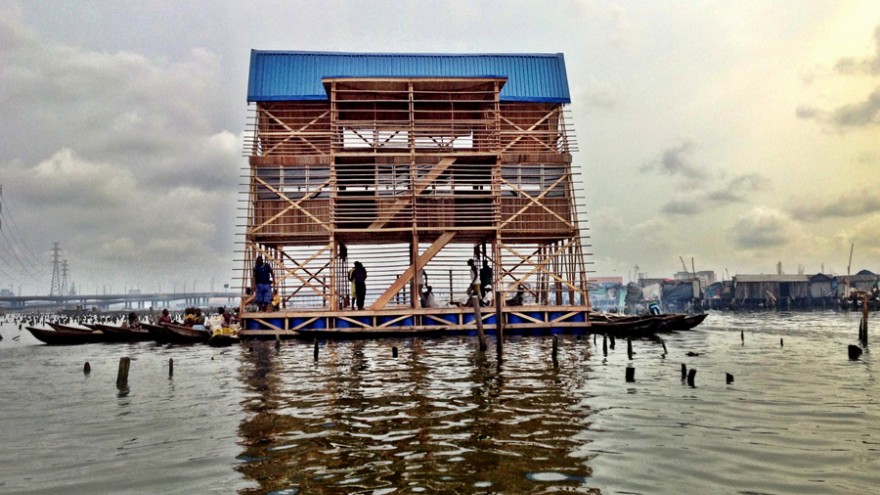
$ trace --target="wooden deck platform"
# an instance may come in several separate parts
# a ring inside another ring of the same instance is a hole
[[[424,335],[428,336],[469,334],[477,332],[477,321],[473,308],[465,306],[444,308],[392,308],[380,310],[345,311],[309,310],[285,310],[274,312],[243,313],[241,338],[301,338],[305,337],[346,338]],[[505,307],[501,313],[503,331],[507,333],[531,333],[540,334],[563,333],[583,333],[589,331],[588,309],[583,306],[534,306]],[[494,307],[482,307],[480,320],[485,333],[490,334],[497,332],[499,315]]]

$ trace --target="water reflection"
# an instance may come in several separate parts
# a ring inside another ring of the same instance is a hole
[[[388,493],[392,492],[463,493],[484,492],[529,493],[559,491],[593,493],[584,482],[591,474],[583,448],[591,440],[585,435],[592,410],[575,393],[589,377],[587,341],[563,340],[558,369],[550,362],[551,339],[532,338],[506,344],[504,362],[497,361],[494,353],[477,354],[473,338],[429,340],[409,339],[323,343],[317,363],[309,343],[289,342],[278,353],[271,342],[255,342],[239,370],[246,386],[245,418],[238,429],[242,446],[240,472],[258,485],[239,493]],[[392,358],[391,346],[400,348],[399,358]]]

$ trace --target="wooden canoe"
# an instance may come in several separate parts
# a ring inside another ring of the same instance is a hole
[[[98,323],[93,325],[98,330],[102,331],[105,336],[105,341],[128,342],[152,340],[153,338],[148,330],[141,328],[126,328]]]
[[[707,314],[693,315],[688,315],[680,313],[671,313],[658,315],[627,315],[605,314],[590,314],[590,324],[592,329],[597,332],[617,336],[639,337],[644,336],[650,336],[657,333],[692,329],[698,325],[706,318]]]
[[[173,336],[170,332],[164,325],[160,325],[142,322],[141,325],[142,328],[149,332],[153,339],[159,342],[165,343],[166,342],[172,342]]]
[[[63,331],[35,328],[37,327],[26,326],[25,328],[37,339],[49,345],[74,345],[101,342],[105,340],[102,332],[95,332]]]
[[[52,322],[46,322],[53,330],[64,332],[65,331],[74,332],[91,333],[95,331],[95,328],[81,327],[68,325]]]
[[[682,319],[678,321],[672,323],[671,328],[673,330],[689,330],[697,326],[703,322],[709,314],[704,312],[703,314],[691,315],[687,315]]]
[[[210,337],[207,341],[207,345],[214,347],[223,347],[228,346],[239,343],[240,339],[238,335],[232,334],[215,334]]]
[[[205,330],[194,329],[194,328],[178,324],[171,323],[162,325],[169,331],[168,337],[170,342],[181,343],[193,343],[206,342],[209,338],[211,336],[209,332]]]

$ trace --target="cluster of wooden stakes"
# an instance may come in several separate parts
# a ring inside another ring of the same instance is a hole
[[[488,345],[480,317],[480,307],[478,299],[474,296],[473,301],[476,319],[479,352],[486,352]],[[117,388],[122,389],[127,388],[130,365],[130,357],[121,357],[119,363],[117,378]],[[863,347],[867,347],[868,339],[868,311],[867,298],[865,298],[859,328],[859,340]],[[681,363],[681,379],[691,387],[695,387],[696,368],[688,369],[686,363]],[[608,355],[608,348],[614,349],[616,340],[613,335],[602,334],[602,349],[604,357]],[[558,367],[558,349],[559,345],[558,336],[553,335],[551,356],[554,367]],[[858,360],[862,353],[862,348],[857,345],[848,345],[848,352],[850,360]],[[496,342],[496,351],[500,361],[503,349],[503,329],[499,327]],[[629,383],[635,382],[635,368],[628,365],[625,369],[625,380]],[[633,357],[632,339],[627,337],[627,351],[628,357],[631,361]],[[315,338],[314,345],[314,361],[319,360],[319,342]],[[735,377],[730,373],[726,373],[726,384],[732,384]],[[169,376],[173,376],[173,358],[169,358]],[[91,369],[90,363],[86,362],[83,369],[84,374],[90,373]],[[667,354],[666,342],[659,338],[663,351],[663,356]],[[280,351],[281,345],[281,338],[276,336],[275,348]],[[392,357],[398,358],[398,350],[397,346],[392,346]],[[745,342],[744,332],[741,330],[741,341]],[[593,334],[594,344],[597,344],[597,334]],[[780,346],[784,346],[784,341],[780,337]],[[688,356],[694,356],[699,354],[689,352]]]

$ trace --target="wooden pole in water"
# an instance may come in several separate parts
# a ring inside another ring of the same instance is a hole
[[[91,370],[91,367],[89,362],[85,362],[83,369],[84,374],[89,374]]]
[[[393,358],[397,358],[398,356],[398,349],[396,346],[392,346],[392,356]]]
[[[744,332],[745,331],[741,330],[741,340],[744,345]]]
[[[496,314],[496,350],[498,358],[500,359],[502,355],[503,346],[504,318],[502,307],[502,291],[496,290],[494,295]]]
[[[690,386],[694,386],[695,375],[696,375],[697,370],[692,368],[688,371],[687,380],[687,384]]]
[[[633,354],[633,350],[632,345],[631,338],[627,337],[627,349],[628,359],[632,361]]]
[[[634,376],[635,368],[633,367],[627,367],[625,373],[625,378],[626,382],[630,383],[635,381]]]
[[[130,365],[130,357],[121,357],[119,363],[117,378],[117,388],[123,388],[127,387],[127,382],[129,373]]]
[[[860,324],[860,339],[863,343],[867,344],[868,336],[868,294],[866,291],[863,296],[862,318]]]
[[[668,353],[667,350],[665,342],[665,340],[661,339],[660,340],[661,344],[663,348],[663,352],[664,356]]]
[[[554,367],[558,367],[558,336],[554,335],[553,337],[552,344],[552,359],[554,366]]]
[[[607,342],[607,338],[605,334],[603,334],[603,341],[602,348],[604,357],[605,356],[607,356],[608,352]]]
[[[729,384],[733,383],[734,381],[734,376],[731,374],[730,373],[726,373],[726,383]]]
[[[173,376],[173,367],[174,363],[173,362],[173,358],[169,358],[169,377]]]
[[[687,367],[683,362],[681,365],[681,379],[684,380],[687,378]]]
[[[485,352],[488,346],[487,345],[483,328],[482,318],[480,304],[478,296],[474,295],[471,298],[475,319],[479,343],[479,348],[480,352]]]
[[[615,348],[615,338],[613,334],[614,333],[610,334],[609,335],[609,346],[611,350],[614,350]]]
[[[862,353],[862,349],[859,347],[855,345],[849,345],[848,348],[848,355],[850,360],[858,360]]]
[[[315,339],[314,342],[314,350],[313,352],[314,356],[314,360],[317,361],[319,357],[319,344],[317,339]]]

